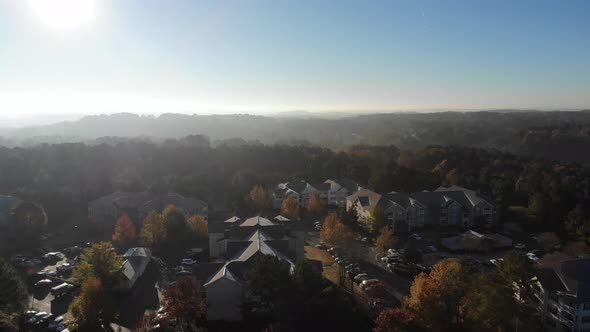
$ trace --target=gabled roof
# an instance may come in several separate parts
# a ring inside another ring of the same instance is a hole
[[[329,183],[331,186],[330,190],[332,187],[339,186],[345,189],[350,192],[355,192],[359,190],[360,190],[360,186],[355,182],[351,180],[347,179],[341,179],[337,180],[326,180],[325,183]]]
[[[285,217],[281,215],[278,215],[273,218],[273,219],[278,221],[281,222],[289,222],[290,220],[290,219]]]
[[[151,250],[147,248],[138,247],[136,248],[129,248],[123,256],[125,260],[122,266],[120,271],[123,276],[129,280],[133,280],[136,274],[142,272],[151,259]]]
[[[590,258],[578,259],[574,259],[562,253],[556,252],[542,257],[539,261],[539,267],[537,273],[537,277],[542,286],[546,289],[563,292],[575,297],[581,301],[586,301],[590,300]]]
[[[221,279],[225,279],[233,281],[239,283],[241,283],[237,277],[233,274],[227,266],[224,266],[216,272],[203,286],[207,286]]]
[[[292,263],[290,259],[285,255],[279,251],[269,245],[268,241],[273,240],[258,229],[249,237],[247,241],[251,242],[245,249],[235,255],[230,261],[247,261],[255,255],[258,254],[271,255],[277,257],[282,260]]]
[[[207,286],[215,282],[224,278],[235,282],[240,283],[246,268],[253,258],[259,255],[272,255],[293,266],[295,264],[284,254],[277,248],[282,247],[287,248],[286,240],[274,239],[260,230],[256,230],[243,241],[236,241],[228,242],[228,246],[231,245],[237,247],[242,246],[242,249],[235,253],[231,259],[227,262],[214,274],[208,279],[204,286]]]
[[[311,186],[319,191],[326,191],[330,190],[332,184],[324,182],[322,183],[318,183]]]
[[[141,247],[135,247],[133,248],[129,248],[122,257],[151,257],[151,251],[149,248]]]
[[[224,223],[235,223],[240,221],[241,219],[239,217],[235,216],[232,217],[224,221]]]
[[[381,195],[373,191],[366,189],[362,189],[357,192],[347,197],[347,200],[353,202],[358,199],[362,206],[368,208],[372,208],[377,205],[380,199],[381,199]]]
[[[258,216],[255,217],[253,217],[246,219],[241,225],[240,223],[240,227],[255,226],[272,226],[277,225],[268,219]]]

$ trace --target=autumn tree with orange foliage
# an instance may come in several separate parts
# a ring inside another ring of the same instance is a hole
[[[397,242],[394,236],[393,231],[390,227],[385,227],[381,229],[379,236],[375,239],[376,254],[384,254],[389,249],[394,248]]]
[[[115,226],[114,233],[112,237],[113,241],[121,245],[125,245],[131,243],[135,239],[136,235],[136,229],[134,224],[130,217],[124,212],[119,218]]]
[[[68,310],[71,317],[73,318],[68,327],[72,330],[81,331],[102,331],[105,327],[110,327],[110,323],[114,316],[113,305],[112,300],[103,287],[101,280],[93,276],[85,280],[82,285],[80,295],[75,298],[70,305]]]
[[[350,227],[342,223],[338,217],[336,213],[330,213],[325,219],[320,232],[320,236],[323,241],[330,243],[336,246],[348,247],[349,245],[353,243],[357,235]]]
[[[188,330],[196,330],[197,325],[205,318],[206,310],[206,306],[203,300],[200,285],[196,278],[192,276],[183,276],[178,278],[174,286],[165,290],[164,293],[163,305],[166,309],[166,319],[176,319],[179,323],[181,328]]]
[[[270,198],[267,190],[262,186],[256,184],[248,194],[248,199],[254,209],[258,213],[264,212],[270,208]]]
[[[285,216],[291,220],[298,220],[300,216],[300,210],[298,202],[292,197],[289,197],[283,201],[281,208],[281,215]]]
[[[313,192],[309,200],[307,210],[312,214],[316,216],[319,216],[325,213],[326,207],[326,203],[322,200],[319,192]]]
[[[414,314],[408,311],[397,308],[393,309],[386,309],[381,311],[375,322],[374,332],[416,332],[421,331],[418,322],[418,317]]]
[[[136,323],[132,330],[134,332],[150,332],[154,331],[153,327],[155,324],[156,313],[154,312],[151,312],[144,314],[140,320]]]
[[[462,299],[467,287],[467,279],[465,270],[462,262],[458,259],[445,259],[436,264],[430,274],[421,273],[415,278],[410,290],[410,295],[404,300],[404,309],[418,316],[423,327],[429,331],[449,331],[456,330],[460,324],[459,309]]]
[[[208,222],[202,216],[194,215],[187,219],[187,224],[188,230],[194,238],[199,239],[206,239],[208,235]]]

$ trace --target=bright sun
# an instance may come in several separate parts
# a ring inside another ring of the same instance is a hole
[[[92,22],[96,18],[97,0],[27,0],[31,9],[41,22],[50,28],[61,31],[75,30]]]

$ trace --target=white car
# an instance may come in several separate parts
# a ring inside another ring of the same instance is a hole
[[[61,325],[65,325],[64,322],[65,320],[63,316],[59,316],[53,320],[48,326],[48,329],[53,330],[58,330],[58,327]]]
[[[197,263],[197,261],[193,259],[191,259],[185,258],[184,260],[183,258],[181,264],[184,265],[193,265]]]
[[[378,279],[368,279],[363,281],[360,284],[361,289],[364,289],[381,281]]]
[[[538,263],[539,259],[534,253],[530,252],[526,254],[528,258],[532,260],[532,261],[536,263],[537,261]]]

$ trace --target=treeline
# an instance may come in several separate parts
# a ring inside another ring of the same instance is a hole
[[[419,149],[432,145],[456,145],[497,149],[527,156],[540,157],[552,160],[563,160],[583,162],[590,162],[590,156],[584,153],[590,142],[590,110],[582,111],[505,111],[371,114],[334,119],[322,118],[276,118],[243,114],[225,115],[196,115],[164,114],[158,117],[134,115],[126,113],[111,115],[88,116],[78,121],[57,123],[52,125],[15,129],[0,128],[0,146],[31,146],[46,142],[55,143],[80,142],[91,144],[116,144],[127,138],[160,142],[170,138],[178,139],[195,133],[209,137],[213,146],[255,144],[315,145],[338,149],[360,144],[377,145],[394,145],[404,149]]]
[[[496,150],[455,146],[432,146],[414,151],[400,150],[394,146],[357,145],[336,151],[321,147],[277,145],[221,145],[213,148],[205,136],[190,136],[185,138],[155,143],[132,140],[111,144],[89,145],[78,143],[43,145],[27,148],[0,148],[0,186],[2,193],[41,203],[47,212],[49,227],[69,222],[83,223],[86,219],[88,202],[99,197],[117,191],[140,191],[173,192],[207,201],[213,211],[234,212],[249,205],[246,198],[255,185],[269,187],[279,182],[301,179],[314,183],[330,179],[348,178],[378,192],[432,190],[441,185],[459,185],[476,190],[496,201],[504,220],[515,220],[523,215],[511,215],[517,207],[526,212],[524,223],[535,230],[550,230],[585,237],[590,207],[590,167],[572,163],[546,161],[521,157]]]

